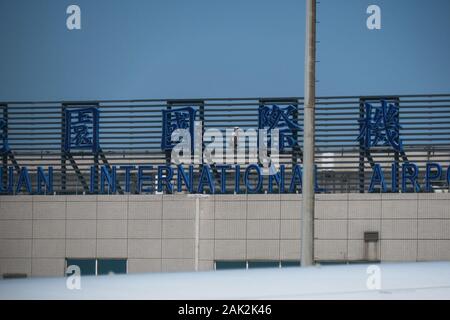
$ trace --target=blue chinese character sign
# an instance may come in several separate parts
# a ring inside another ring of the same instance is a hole
[[[97,108],[93,107],[78,109],[65,109],[65,116],[66,121],[65,132],[65,136],[64,151],[69,152],[73,150],[83,150],[87,149],[92,151],[94,153],[98,152],[99,148],[99,113]]]
[[[380,146],[391,146],[396,152],[402,152],[403,148],[399,132],[400,128],[399,121],[399,107],[393,104],[388,104],[385,100],[381,100],[381,107],[377,107],[365,102],[365,113],[363,118],[359,120],[360,126],[360,133],[357,139],[361,142],[365,150],[370,150],[371,147]]]
[[[9,148],[7,136],[7,122],[4,118],[0,118],[0,137],[1,141],[0,142],[1,144],[0,149],[0,153],[7,153],[9,150]]]
[[[298,143],[294,137],[294,132],[301,130],[301,128],[294,118],[294,114],[297,112],[297,108],[293,105],[289,105],[285,107],[280,107],[276,105],[270,106],[260,106],[259,111],[258,129],[267,129],[269,136],[270,134],[270,130],[275,129],[279,129],[279,137],[280,141],[279,146],[280,152],[286,151],[286,148],[291,148],[298,145]],[[268,140],[270,141],[270,137]]]
[[[191,138],[191,148],[194,143],[194,126],[195,116],[196,110],[192,107],[187,107],[183,108],[174,109],[166,110],[162,110],[162,131],[161,150],[172,150],[174,146],[171,139],[173,132],[178,129],[184,129],[189,131]]]

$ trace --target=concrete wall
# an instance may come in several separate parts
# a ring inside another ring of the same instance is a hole
[[[0,196],[0,275],[6,273],[25,273],[31,276],[64,276],[65,258],[128,258],[128,272],[157,272],[194,270],[196,199],[185,195],[155,195],[93,196]],[[365,231],[378,231],[380,235],[378,258],[383,261],[405,261],[450,260],[450,194],[329,194],[317,196],[315,230],[315,260],[364,260],[364,244],[363,235]],[[215,260],[300,260],[301,219],[301,195],[214,195],[199,200],[200,232],[199,269],[204,270],[213,269]]]

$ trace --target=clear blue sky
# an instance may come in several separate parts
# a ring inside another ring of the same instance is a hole
[[[0,0],[0,101],[105,99],[290,96],[303,96],[305,13],[305,1],[295,0],[178,0],[38,0]],[[317,95],[417,94],[422,93],[450,93],[450,0],[344,0],[321,0],[318,6],[318,80]],[[68,31],[66,27],[66,7],[71,4],[78,4],[82,11],[82,31]],[[371,4],[380,5],[382,12],[382,30],[371,31],[366,28],[366,7]]]

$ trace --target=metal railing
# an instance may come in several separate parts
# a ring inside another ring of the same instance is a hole
[[[204,130],[214,128],[223,131],[237,127],[244,129],[258,129],[258,110],[261,105],[292,105],[297,108],[296,119],[303,129],[303,98],[297,97],[280,98],[241,98],[177,100],[90,101],[8,102],[0,103],[1,113],[6,124],[3,135],[7,137],[10,151],[2,153],[2,168],[14,167],[15,172],[25,165],[29,168],[32,179],[36,179],[37,166],[54,166],[54,191],[58,194],[69,194],[89,192],[90,166],[139,164],[158,165],[170,162],[170,152],[161,150],[162,110],[186,106],[198,107],[197,119],[203,123]],[[373,163],[380,163],[387,173],[386,181],[390,180],[390,164],[395,161],[400,163],[408,161],[416,163],[420,169],[419,180],[424,178],[426,162],[437,162],[446,167],[450,165],[450,94],[434,95],[404,95],[376,97],[343,96],[339,97],[318,97],[316,104],[316,163],[318,167],[318,184],[328,192],[366,192],[370,180]],[[360,130],[361,106],[364,101],[378,101],[382,99],[395,101],[400,109],[400,135],[404,148],[404,154],[399,154],[388,147],[376,147],[368,155],[363,151],[357,138]],[[100,114],[99,127],[100,152],[94,154],[88,151],[65,152],[62,147],[64,126],[64,109],[70,106],[97,106]],[[281,155],[280,162],[288,168],[302,160],[302,131],[294,135],[300,149]],[[444,175],[441,179],[432,185],[438,190],[448,189]],[[1,181],[6,190],[7,177],[4,173]],[[289,181],[290,170],[286,170],[286,180]],[[117,179],[122,180],[124,175],[118,174]],[[136,177],[134,173],[131,178],[135,184]],[[124,193],[120,187],[117,193]],[[232,186],[227,191],[234,192]]]

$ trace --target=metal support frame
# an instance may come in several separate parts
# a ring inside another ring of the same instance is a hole
[[[83,188],[84,192],[89,192],[89,186],[84,177],[75,160],[72,155],[73,154],[67,153],[65,155],[66,159],[68,159],[75,172],[77,177],[81,184]]]
[[[362,140],[360,140],[359,143],[359,163],[358,167],[359,189],[359,193],[364,193],[365,191],[365,161],[366,153],[364,148],[364,144]],[[363,118],[364,120],[365,112],[365,100],[364,98],[360,98],[359,109],[359,119],[360,121],[359,130],[361,133],[362,123],[361,125]]]
[[[8,154],[9,153],[5,152],[2,155],[2,168],[3,172],[2,181],[1,180],[2,186],[6,187],[8,179],[7,169],[8,167]],[[8,135],[8,105],[4,104],[6,105],[0,105],[2,111],[2,115],[5,120],[6,124],[3,133],[7,139]]]
[[[173,150],[165,150],[165,157],[166,165],[170,165],[171,163],[171,151]],[[172,110],[172,104],[169,100],[167,103],[167,110]],[[171,119],[171,115],[169,113],[169,120]]]
[[[112,172],[112,167],[111,167],[105,154],[101,148],[100,149],[97,155],[96,153],[97,161],[97,167],[98,165],[98,158],[99,156],[103,163],[110,172]],[[119,184],[116,184],[116,188],[118,193],[120,194],[124,194],[124,192],[122,188]],[[98,184],[97,187],[98,189]]]
[[[396,176],[395,182],[396,180],[396,186],[394,186],[396,190],[397,188],[397,191],[399,186],[398,186],[400,175],[399,167],[400,159],[400,153],[397,151],[395,151],[394,154],[394,161],[396,165],[396,167],[395,172],[391,173]],[[395,101],[396,106],[399,108],[399,113],[400,111],[401,113],[400,104],[400,98],[396,98]],[[401,136],[400,134],[401,128],[399,128],[399,135]],[[399,114],[399,122],[400,120],[400,113]],[[405,156],[406,158],[406,155]],[[392,177],[391,178],[392,180]]]
[[[61,188],[61,193],[66,193],[67,178],[66,153],[64,150],[65,142],[66,121],[65,112],[66,105],[62,104],[61,109],[61,156],[60,160],[61,164],[61,177],[60,175],[61,182],[60,180]]]

